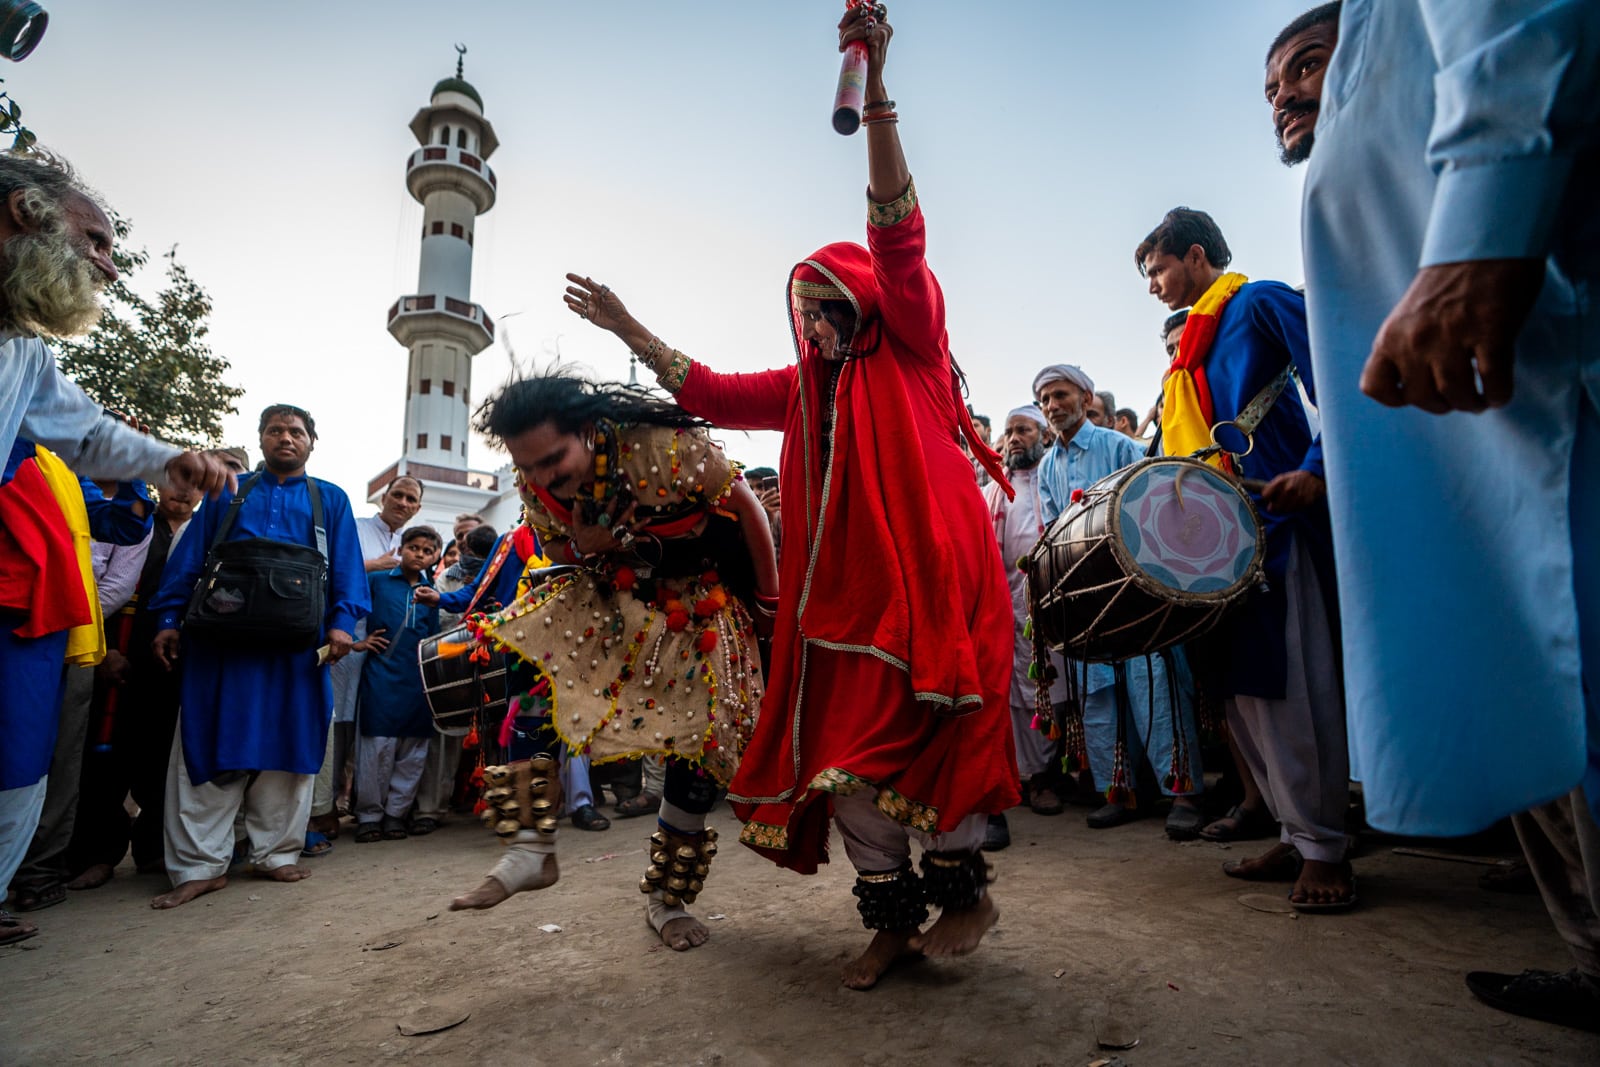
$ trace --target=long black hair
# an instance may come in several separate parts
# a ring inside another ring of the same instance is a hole
[[[549,421],[562,433],[575,433],[601,419],[619,423],[644,424],[681,428],[699,427],[709,425],[672,403],[617,382],[594,383],[558,369],[510,381],[478,406],[473,423],[479,432],[503,441]]]

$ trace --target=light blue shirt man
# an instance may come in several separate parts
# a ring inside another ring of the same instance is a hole
[[[1305,193],[1304,242],[1309,316],[1338,568],[1352,762],[1364,783],[1367,819],[1380,830],[1419,835],[1462,835],[1569,792],[1585,774],[1590,805],[1600,802],[1600,497],[1600,331],[1594,303],[1600,267],[1600,5],[1594,0],[1344,0],[1337,48],[1327,71]],[[1512,400],[1481,414],[1430,415],[1414,407],[1384,408],[1358,385],[1378,331],[1421,267],[1515,259],[1545,260],[1544,289],[1516,340]]]
[[[1191,702],[1192,685],[1180,653],[1175,653],[1181,704],[1174,715],[1165,657],[1137,658],[1121,664],[1126,682],[1127,714],[1119,716],[1114,665],[1065,661],[1081,689],[1086,754],[1098,789],[1105,792],[1113,786],[1119,741],[1126,747],[1122,757],[1131,789],[1139,761],[1146,754],[1167,795],[1198,794],[1201,780],[1198,735]],[[1146,446],[1119,432],[1094,425],[1085,418],[1069,436],[1059,436],[1039,464],[1039,492],[1042,516],[1047,527],[1068,507],[1073,494],[1144,458]],[[1042,370],[1033,383],[1037,399],[1052,382],[1065,381],[1075,385],[1086,396],[1094,391],[1092,380],[1077,367],[1060,365]],[[1168,778],[1176,783],[1184,769],[1194,788],[1177,790],[1169,787]]]

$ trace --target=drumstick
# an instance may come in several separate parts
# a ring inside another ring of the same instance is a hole
[[[854,134],[861,124],[868,62],[868,50],[864,41],[851,41],[845,48],[836,90],[832,119],[833,128],[840,134],[848,136]],[[847,0],[847,9],[858,7],[863,0]]]
[[[1261,495],[1265,490],[1268,484],[1267,480],[1241,477],[1236,480],[1238,485],[1247,492],[1256,495]]]

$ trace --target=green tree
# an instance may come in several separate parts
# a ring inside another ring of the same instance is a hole
[[[245,391],[222,381],[231,363],[213,352],[205,340],[212,306],[209,296],[176,258],[176,247],[165,255],[167,284],[149,301],[130,287],[129,279],[149,262],[148,252],[126,248],[129,223],[113,213],[112,220],[119,244],[113,257],[122,277],[107,289],[108,308],[96,328],[85,338],[57,343],[60,367],[99,403],[141,419],[163,440],[193,446],[220,444],[222,416],[236,412],[235,402]]]

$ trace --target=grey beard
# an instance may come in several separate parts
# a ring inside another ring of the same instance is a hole
[[[6,242],[0,254],[0,292],[5,300],[5,316],[28,329],[54,337],[72,337],[90,332],[104,313],[98,298],[104,283],[98,272],[63,233],[18,234]]]
[[[1041,461],[1046,448],[1041,440],[1022,453],[1007,453],[1004,458],[1004,464],[1007,470],[1023,470],[1033,468]]]

